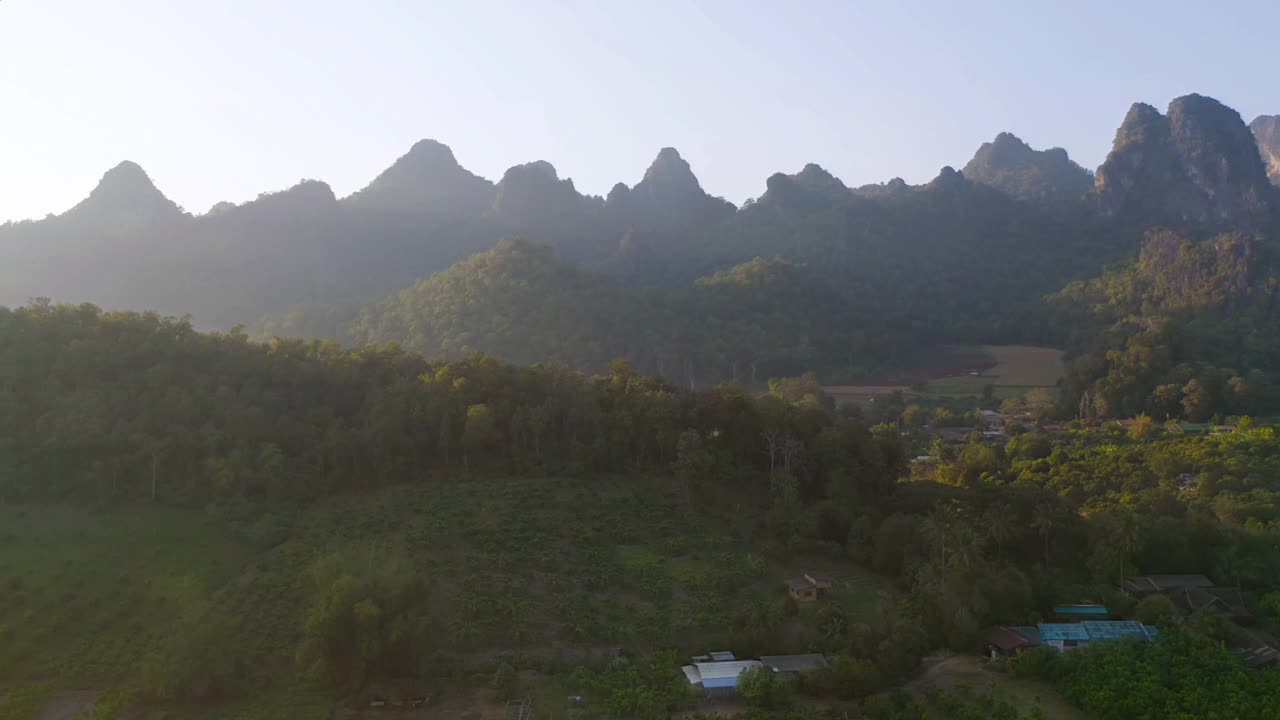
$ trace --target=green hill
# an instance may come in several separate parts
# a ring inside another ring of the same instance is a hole
[[[517,363],[553,361],[587,371],[602,371],[614,358],[625,358],[641,372],[660,375],[676,383],[702,385],[732,380],[758,388],[769,378],[816,370],[838,376],[872,373],[908,348],[905,338],[884,323],[882,306],[869,294],[839,291],[801,264],[758,258],[696,281],[691,287],[638,290],[555,257],[549,248],[514,238],[421,281],[399,293],[361,307],[303,306],[283,315],[265,318],[254,332],[264,336],[330,337],[358,345],[394,342],[432,358],[459,359],[481,352]]]

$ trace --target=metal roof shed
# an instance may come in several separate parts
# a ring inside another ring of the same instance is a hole
[[[697,663],[692,666],[684,666],[682,670],[691,683],[696,685],[700,684],[703,688],[736,688],[740,673],[751,668],[764,667],[759,660],[742,660],[721,662]]]
[[[1053,607],[1053,614],[1060,617],[1073,619],[1104,620],[1110,617],[1110,612],[1105,606],[1093,604],[1070,604],[1068,605],[1058,605]]]

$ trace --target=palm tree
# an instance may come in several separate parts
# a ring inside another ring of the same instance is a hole
[[[1035,508],[1033,520],[1031,524],[1033,528],[1037,529],[1044,542],[1044,563],[1047,567],[1049,563],[1049,543],[1051,534],[1056,522],[1053,516],[1054,512],[1054,508],[1050,505],[1046,503],[1038,506]]]
[[[1004,554],[1005,544],[1011,537],[1013,533],[1012,516],[1012,511],[1006,504],[990,507],[983,515],[983,520],[988,534],[1000,555]]]
[[[1125,515],[1113,531],[1113,542],[1122,551],[1120,584],[1122,589],[1124,588],[1125,574],[1125,563],[1130,560],[1141,546],[1141,532],[1136,520],[1132,515]]]

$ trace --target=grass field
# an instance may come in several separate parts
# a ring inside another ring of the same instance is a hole
[[[423,673],[441,676],[441,692],[488,676],[503,658],[561,679],[575,664],[608,657],[619,645],[634,653],[673,647],[686,654],[732,648],[727,640],[745,613],[782,600],[784,580],[808,568],[827,572],[836,578],[836,599],[853,619],[873,626],[883,621],[893,600],[888,582],[836,554],[765,561],[749,527],[733,519],[755,511],[727,499],[700,509],[675,500],[667,483],[635,478],[456,480],[402,487],[364,496],[328,499],[290,516],[262,517],[245,526],[214,522],[204,512],[142,509],[108,512],[39,508],[0,508],[0,720],[26,720],[60,692],[128,688],[143,656],[163,642],[181,610],[199,597],[238,623],[226,641],[242,651],[258,683],[247,700],[223,707],[176,709],[173,718],[327,718],[335,699],[299,680],[293,660],[308,599],[307,574],[317,558],[341,548],[364,545],[405,552],[429,585],[423,601],[430,607],[439,655]],[[745,652],[802,651],[819,636],[812,608],[805,608],[781,635],[788,647],[746,648]],[[543,696],[564,700],[558,681],[550,680]]]
[[[931,380],[926,387],[926,393],[947,396],[980,396],[987,385],[993,385],[997,396],[1002,398],[1022,394],[1033,388],[1054,386],[1064,373],[1062,351],[1050,348],[1026,346],[983,346],[983,350],[991,359],[991,366],[980,371],[979,375],[962,375]]]
[[[873,398],[900,392],[909,397],[926,398],[945,398],[980,397],[987,385],[993,386],[996,397],[1001,399],[1023,394],[1033,388],[1054,386],[1064,373],[1063,352],[1052,348],[1025,346],[989,346],[947,346],[939,348],[930,357],[921,359],[909,367],[894,375],[869,381],[864,385],[829,385],[824,389],[839,401],[864,403]],[[924,390],[912,390],[922,385]]]
[[[1009,674],[987,669],[988,662],[986,658],[977,656],[957,655],[939,659],[927,668],[921,676],[910,684],[912,690],[921,691],[928,687],[951,691],[964,685],[977,692],[989,693],[998,698],[1008,701],[1023,711],[1037,705],[1041,708],[1044,720],[1090,720],[1090,717],[1071,704],[1047,684],[1035,681],[1013,678]]]

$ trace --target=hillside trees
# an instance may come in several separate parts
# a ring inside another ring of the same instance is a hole
[[[141,498],[175,504],[219,502],[280,503],[346,489],[370,488],[468,469],[474,472],[604,472],[643,469],[667,470],[681,459],[682,435],[689,481],[720,483],[742,471],[757,479],[761,499],[768,494],[769,461],[760,438],[767,429],[787,439],[785,459],[807,501],[834,494],[882,495],[904,460],[896,439],[872,437],[859,422],[837,418],[820,408],[829,403],[810,380],[777,385],[805,389],[760,399],[732,385],[690,392],[638,373],[627,363],[615,363],[607,375],[588,377],[556,364],[515,367],[481,355],[453,362],[429,362],[394,345],[345,350],[330,342],[279,340],[257,345],[236,332],[225,335],[197,333],[187,321],[144,314],[103,312],[91,306],[39,305],[0,312],[0,384],[13,400],[0,417],[0,447],[11,472],[4,475],[6,497],[106,502]],[[699,460],[691,461],[690,430],[700,439]],[[856,475],[840,476],[841,465],[858,466]],[[33,422],[6,421],[6,417],[34,418]]]

